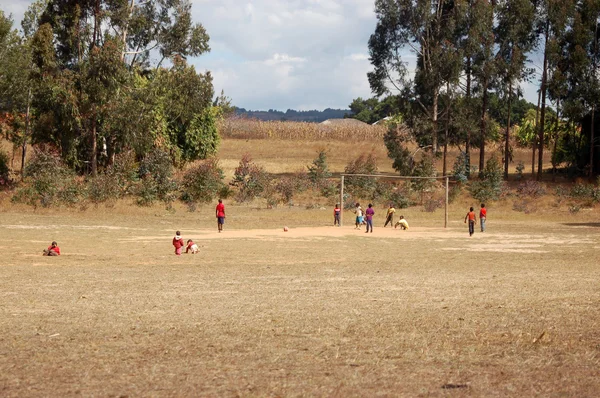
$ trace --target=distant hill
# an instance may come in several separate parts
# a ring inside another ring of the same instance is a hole
[[[352,112],[348,109],[346,110],[338,109],[332,109],[328,108],[322,111],[315,110],[303,111],[298,111],[290,109],[284,112],[271,109],[267,111],[254,111],[236,107],[235,110],[236,115],[266,121],[293,121],[312,122],[319,123],[329,119],[340,119]]]

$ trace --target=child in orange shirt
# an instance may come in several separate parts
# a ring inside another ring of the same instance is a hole
[[[466,214],[464,223],[465,222],[466,224],[468,218],[469,226],[469,235],[472,236],[474,232],[474,227],[476,223],[476,216],[473,207],[470,207],[470,211]]]

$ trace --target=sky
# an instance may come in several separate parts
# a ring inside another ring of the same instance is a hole
[[[375,29],[374,0],[191,0],[194,21],[203,24],[210,37],[211,52],[188,60],[199,71],[211,71],[216,94],[223,90],[236,106],[254,110],[276,109],[284,111],[288,109],[304,110],[332,108],[347,109],[353,99],[359,97],[367,98],[372,97],[366,74],[372,69],[368,59],[368,39]],[[32,0],[0,0],[0,8],[6,13],[12,14],[17,26]],[[536,86],[525,84],[523,88],[526,100],[537,102]],[[410,69],[414,68],[414,55],[406,54]],[[542,63],[535,57],[534,66]]]

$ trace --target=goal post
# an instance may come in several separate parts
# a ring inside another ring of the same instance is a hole
[[[340,191],[340,205],[342,210],[340,213],[340,226],[343,226],[344,191],[345,177],[362,177],[385,178],[389,178],[403,180],[416,180],[420,179],[437,180],[445,180],[445,215],[444,228],[447,228],[448,222],[448,214],[449,192],[449,182],[450,176],[432,177],[408,176],[387,175],[383,174],[341,174]]]

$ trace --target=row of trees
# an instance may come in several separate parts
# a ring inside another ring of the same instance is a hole
[[[521,82],[535,80],[536,74],[529,59],[534,53],[543,56],[541,68],[539,99],[533,124],[534,135],[528,132],[533,150],[532,173],[535,173],[535,158],[537,150],[537,178],[542,179],[544,147],[553,142],[553,165],[564,161],[583,172],[593,175],[600,171],[596,111],[599,99],[598,74],[598,19],[600,15],[600,0],[375,0],[375,7],[378,24],[369,41],[370,60],[374,68],[368,75],[370,85],[376,96],[392,95],[393,100],[381,100],[378,110],[386,107],[400,112],[420,146],[430,146],[435,155],[443,146],[445,155],[448,145],[458,146],[466,155],[467,173],[470,173],[470,152],[473,147],[479,147],[479,171],[484,170],[487,143],[501,130],[504,141],[504,174],[506,178],[511,158],[511,133],[515,120],[513,112],[521,94]],[[412,52],[417,58],[414,77],[408,72],[406,59]],[[519,123],[526,117],[520,115]]]
[[[71,168],[96,175],[100,167],[113,165],[116,154],[133,148],[139,159],[157,147],[168,152],[175,164],[207,157],[216,151],[219,139],[215,123],[221,108],[213,101],[214,93],[210,72],[199,73],[185,61],[187,57],[200,55],[209,51],[209,37],[201,24],[192,23],[190,0],[151,0],[140,2],[133,0],[36,0],[24,15],[21,30],[14,29],[12,19],[0,9],[0,109],[2,134],[22,150],[21,170],[24,170],[27,145],[44,144],[56,149]]]

